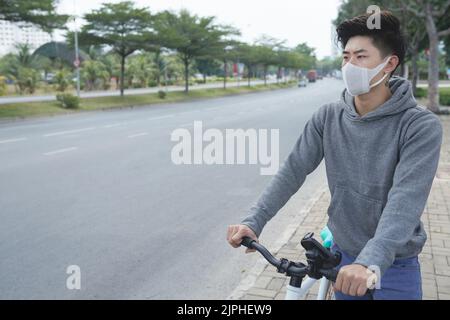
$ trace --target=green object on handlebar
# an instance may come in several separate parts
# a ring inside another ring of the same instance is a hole
[[[333,244],[333,236],[331,232],[327,226],[325,226],[320,233],[321,238],[323,242],[322,246],[323,245],[326,248],[331,248]]]

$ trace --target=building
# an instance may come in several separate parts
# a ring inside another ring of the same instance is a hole
[[[51,41],[51,35],[43,31],[36,26],[20,24],[7,21],[3,20],[0,20],[0,56],[2,56],[9,53],[14,52],[16,44],[21,43],[28,43],[31,50],[34,50],[43,44]]]

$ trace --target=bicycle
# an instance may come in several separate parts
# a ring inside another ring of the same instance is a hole
[[[341,258],[341,252],[332,253],[330,249],[333,243],[331,232],[325,227],[321,233],[323,245],[313,238],[314,233],[307,233],[301,241],[301,244],[306,251],[307,265],[300,262],[294,262],[284,258],[278,259],[273,256],[265,247],[249,237],[243,237],[241,244],[250,249],[254,249],[260,253],[269,263],[277,268],[277,272],[284,274],[290,278],[285,297],[285,300],[298,300],[302,299],[316,282],[320,279],[320,283],[317,300],[330,300],[334,298],[334,292],[330,283],[336,281],[338,271],[334,268],[339,265]],[[302,280],[307,276],[309,277],[304,281]]]

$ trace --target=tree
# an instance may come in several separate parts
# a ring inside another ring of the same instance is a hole
[[[160,36],[160,41],[163,46],[176,51],[184,66],[185,86],[185,92],[187,93],[189,89],[189,67],[196,58],[211,56],[211,52],[215,52],[216,48],[220,47],[223,38],[233,33],[232,27],[224,26],[215,24],[215,17],[199,17],[196,15],[192,15],[186,10],[181,10],[178,14],[168,11],[161,12],[155,22],[155,28]]]
[[[264,83],[267,86],[267,77],[268,67],[271,65],[276,65],[278,62],[277,52],[283,48],[284,41],[281,41],[264,35],[256,41],[255,53],[257,62],[263,67]]]
[[[231,40],[225,40],[218,43],[216,47],[211,49],[212,51],[210,54],[211,57],[215,57],[221,60],[223,64],[223,88],[226,89],[226,84],[228,73],[228,63],[231,61],[236,61],[238,57],[238,51],[236,50],[238,42]]]
[[[206,77],[219,72],[220,70],[220,64],[217,59],[216,59],[209,57],[206,57],[202,58],[198,58],[195,60],[195,64],[199,72],[202,74],[203,78],[203,82],[206,83]]]
[[[298,53],[302,56],[303,60],[303,63],[302,68],[307,69],[315,68],[317,60],[315,53],[315,49],[311,47],[310,47],[305,43],[301,43],[295,47],[294,51]]]
[[[323,74],[328,74],[337,69],[340,69],[342,60],[340,57],[335,58],[329,57],[324,57],[323,59],[317,62],[317,66],[319,70],[320,69]]]
[[[102,55],[99,59],[100,62],[102,62],[106,70],[110,77],[114,77],[115,79],[116,84],[116,88],[119,88],[120,70],[120,63],[119,59],[117,55],[113,53],[109,53],[105,55]],[[109,79],[108,81],[108,86],[109,84]],[[106,84],[105,82],[105,86],[107,86]]]
[[[429,43],[429,54],[428,77],[428,108],[435,113],[439,112],[439,42],[440,38],[450,35],[450,27],[448,24],[448,18],[450,15],[450,0],[431,0],[427,1],[419,0],[411,0],[409,1],[401,1],[402,8],[406,11],[412,13],[424,22],[427,32]],[[441,30],[438,28],[439,22],[442,19],[446,20],[447,24],[446,28]]]
[[[1,59],[6,63],[2,63],[0,72],[5,74],[9,78],[13,80],[17,86],[19,93],[21,94],[27,90],[31,93],[35,92],[39,79],[38,69],[42,69],[44,65],[47,65],[48,59],[31,54],[30,48],[28,44],[16,44],[16,53],[9,54]]]
[[[54,0],[0,0],[0,19],[15,22],[31,23],[40,27],[46,31],[50,31],[54,29],[63,29],[69,15],[61,15],[56,13],[56,6],[58,1]]]
[[[100,83],[104,85],[101,87],[105,88],[106,84],[109,80],[109,74],[106,69],[105,65],[101,61],[87,60],[82,63],[81,74],[82,78],[85,84],[85,90],[93,90],[98,88]]]
[[[139,55],[133,56],[129,59],[128,70],[126,74],[126,78],[128,79],[128,88],[132,85],[134,79],[137,79],[141,88],[144,88],[148,86],[148,83],[152,75],[153,68],[152,57],[147,53],[143,53]]]
[[[163,55],[163,49],[160,47],[156,47],[153,51],[151,55],[151,60],[153,64],[153,73],[156,80],[157,87],[158,86],[160,86],[161,82],[161,76],[166,74],[166,69],[167,63]]]
[[[238,45],[236,49],[238,57],[239,57],[239,61],[244,64],[244,65],[247,70],[248,86],[250,86],[251,77],[258,62],[257,51],[257,50],[256,46],[254,46],[244,43],[242,43]]]
[[[110,46],[115,53],[120,57],[120,95],[123,96],[124,88],[125,61],[128,56],[137,50],[145,46],[152,35],[152,17],[147,8],[135,8],[133,2],[128,1],[117,3],[104,3],[101,8],[85,15],[84,18],[87,22],[83,27],[80,36],[80,42],[86,44],[98,44]]]

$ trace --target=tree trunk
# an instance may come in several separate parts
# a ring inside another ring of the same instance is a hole
[[[277,74],[277,84],[279,84],[279,80],[281,77],[281,67],[278,67]]]
[[[247,73],[248,83],[248,87],[252,86],[251,85],[250,80],[251,82],[251,67],[249,66],[247,66]]]
[[[435,23],[433,19],[432,13],[432,9],[430,3],[426,3],[426,27],[428,35],[429,41],[429,53],[428,76],[428,109],[435,113],[439,112],[439,93],[438,89],[439,83],[439,49],[438,47],[439,43],[439,39],[438,34]]]
[[[121,67],[120,84],[120,96],[123,97],[124,93],[124,81],[125,63],[125,56],[121,56]]]
[[[414,95],[416,95],[417,90],[418,74],[418,45],[415,45],[413,49],[411,55],[411,69],[412,75],[411,73],[412,81],[411,79],[412,85],[412,87]]]
[[[404,77],[405,71],[405,63],[402,63],[400,66],[400,76],[403,77]]]
[[[267,66],[264,66],[264,84],[266,87],[267,83]]]
[[[189,61],[188,59],[184,59],[185,71],[185,93],[188,93],[189,87]]]
[[[224,62],[224,83],[223,81],[224,85],[223,88],[226,89],[226,85],[227,73],[227,64],[226,60],[222,61]]]

